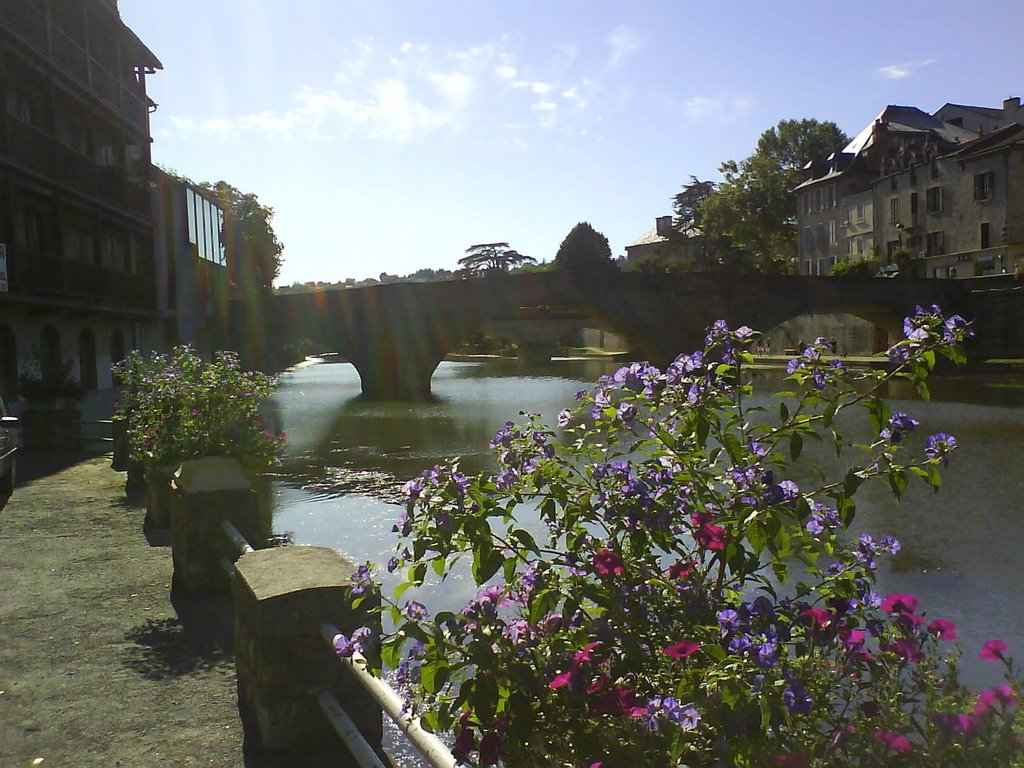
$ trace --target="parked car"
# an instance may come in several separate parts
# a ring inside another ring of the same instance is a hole
[[[12,415],[7,403],[2,394],[0,394],[0,496],[10,496],[14,488],[16,477],[16,460],[20,439],[19,419]]]

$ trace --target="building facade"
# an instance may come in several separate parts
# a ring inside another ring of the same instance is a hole
[[[153,324],[157,314],[151,197],[149,112],[154,106],[146,94],[146,77],[162,67],[155,55],[121,22],[115,0],[0,0],[0,88],[4,99],[0,127],[0,388],[13,392],[19,372],[36,363],[70,363],[72,375],[90,389],[111,387],[110,364],[142,344],[143,329]]]
[[[1022,179],[1021,150],[1024,115],[1019,98],[1006,99],[1001,109],[946,104],[932,116],[913,107],[889,106],[841,152],[808,165],[809,178],[797,188],[800,273],[825,276],[841,259],[877,262],[878,271],[941,278],[970,277],[1014,271],[1018,260],[1023,261],[1024,210],[1018,200]]]
[[[655,227],[633,242],[626,246],[626,269],[633,270],[641,268],[646,263],[656,262],[662,267],[676,266],[690,268],[701,264],[706,246],[702,234],[684,233],[674,228],[671,216],[663,216],[655,218]]]

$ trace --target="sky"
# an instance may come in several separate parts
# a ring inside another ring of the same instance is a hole
[[[672,214],[672,198],[692,176],[718,181],[721,162],[751,155],[759,135],[785,118],[831,120],[852,137],[889,104],[913,105],[930,112],[948,102],[998,107],[1006,97],[1024,95],[1024,3],[1020,0],[836,2],[707,0],[502,0],[119,0],[121,17],[165,66],[147,79],[148,93],[158,106],[151,117],[153,162],[199,181],[225,180],[274,209],[273,226],[285,249],[278,285],[408,274],[424,267],[453,269],[471,244],[501,242],[540,261],[550,261],[572,226],[584,220],[608,237],[614,256],[653,227],[655,217]]]

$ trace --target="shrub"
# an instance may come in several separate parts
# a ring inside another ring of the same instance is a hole
[[[425,472],[406,486],[408,504],[395,529],[404,539],[388,567],[406,575],[388,608],[397,629],[385,638],[383,655],[409,693],[409,705],[431,729],[454,729],[456,757],[473,765],[646,766],[960,766],[1021,764],[1020,676],[1001,640],[987,642],[979,655],[1005,666],[1007,684],[974,695],[958,682],[956,627],[945,618],[926,616],[913,595],[874,593],[876,559],[899,550],[898,541],[845,535],[856,514],[855,494],[866,483],[883,483],[898,498],[914,478],[939,489],[940,471],[956,448],[956,438],[941,432],[917,441],[918,420],[890,409],[876,393],[890,377],[908,378],[927,396],[926,377],[939,354],[960,363],[968,326],[959,316],[944,318],[934,306],[905,319],[906,338],[889,350],[891,370],[849,372],[820,338],[788,365],[790,388],[770,408],[755,404],[746,373],[756,332],[713,324],[702,351],[680,356],[663,372],[645,364],[630,364],[581,395],[577,408],[559,414],[559,433],[531,414],[523,424],[508,423],[492,440],[499,469],[470,479],[455,462]],[[434,614],[403,594],[433,573],[448,578],[464,560],[480,592],[463,609]],[[807,440],[822,440],[852,463],[843,470],[823,468],[820,482],[798,486],[794,467]],[[867,412],[874,437],[856,446],[845,440],[838,416],[859,408]],[[362,643],[338,637],[339,652],[349,654]]]
[[[273,379],[261,373],[243,371],[234,352],[217,352],[212,362],[204,362],[189,346],[178,346],[168,355],[154,355],[146,360],[137,350],[114,366],[115,375],[124,388],[117,415],[127,419],[131,458],[141,462],[148,472],[189,459],[207,456],[231,456],[265,467],[277,461],[286,436],[268,431],[258,410],[260,403],[273,392],[276,385]]]
[[[878,266],[871,262],[863,260],[854,261],[844,258],[831,268],[830,276],[861,277],[873,277]]]

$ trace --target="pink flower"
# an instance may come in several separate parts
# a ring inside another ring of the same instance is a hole
[[[664,654],[672,658],[680,660],[685,659],[694,654],[701,646],[700,642],[688,641],[683,640],[663,648]]]
[[[979,658],[983,660],[996,661],[1000,661],[1004,660],[1003,653],[1008,650],[1008,646],[1004,641],[997,639],[991,639],[985,642],[979,653]]]
[[[607,691],[592,705],[588,711],[589,716],[604,714],[610,715],[615,717],[622,716],[633,709],[636,704],[635,696],[631,690],[623,688],[612,688]]]
[[[597,573],[603,576],[620,575],[623,573],[624,562],[621,556],[607,549],[596,552],[592,559],[592,563]]]
[[[903,660],[908,662],[915,663],[919,662],[923,659],[923,655],[914,641],[907,638],[902,638],[885,646],[885,649],[894,653]]]
[[[802,612],[801,616],[811,618],[812,628],[816,630],[821,630],[826,629],[831,626],[835,616],[834,612],[815,607]]]
[[[881,609],[886,612],[913,613],[918,604],[918,599],[912,595],[901,593],[894,593],[887,596],[881,603]]]
[[[877,730],[874,735],[878,741],[887,745],[891,750],[902,753],[908,752],[912,751],[912,746],[908,739],[902,734],[898,734],[892,731],[882,730]]]
[[[677,580],[685,578],[691,574],[694,564],[691,560],[687,562],[678,562],[670,565],[667,572],[669,577]]]
[[[1004,707],[1009,707],[1016,706],[1016,695],[1013,689],[1008,685],[1004,684],[978,693],[977,698],[977,703],[973,710],[974,713],[980,715],[992,709],[997,705]]]
[[[952,641],[957,639],[957,628],[954,622],[940,618],[931,622],[928,626],[928,631],[936,635],[937,639],[947,641]]]
[[[952,735],[963,734],[967,737],[971,736],[978,724],[979,719],[977,715],[969,714],[933,714],[932,719],[941,730],[948,734]]]
[[[865,630],[859,629],[851,629],[845,626],[841,626],[839,630],[840,637],[847,651],[853,651],[864,645],[866,638],[866,634]]]
[[[725,528],[712,524],[713,516],[708,512],[693,512],[691,516],[691,522],[696,528],[693,534],[697,543],[705,549],[718,550],[725,549]]]

